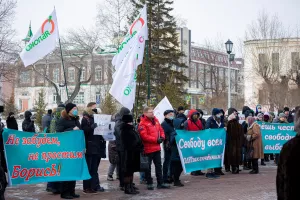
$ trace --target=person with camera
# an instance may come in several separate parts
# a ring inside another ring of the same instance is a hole
[[[149,165],[149,169],[145,174],[147,182],[147,189],[149,190],[153,190],[154,188],[153,184],[153,180],[151,176],[151,167],[152,161],[154,162],[156,174],[157,182],[157,188],[160,189],[166,189],[170,186],[164,183],[163,182],[162,170],[161,155],[161,149],[160,144],[165,140],[165,136],[164,131],[158,120],[154,115],[154,110],[150,107],[149,107],[144,108],[144,109],[138,129],[139,132],[144,145],[144,152],[145,154],[148,158]]]
[[[25,132],[35,132],[35,128],[34,124],[35,118],[30,111],[26,111],[25,114],[25,118],[22,124],[22,130]]]

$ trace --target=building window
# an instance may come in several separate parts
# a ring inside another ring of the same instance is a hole
[[[69,82],[74,82],[75,80],[75,69],[73,68],[69,68],[68,71],[68,76]]]
[[[101,96],[100,92],[96,92],[96,103],[99,104],[100,104],[101,100],[101,98],[100,100]]]
[[[259,68],[261,71],[262,69],[264,73],[267,69],[268,67],[266,56],[265,54],[259,54]]]
[[[57,99],[57,93],[53,93],[53,103],[56,103]]]
[[[299,52],[292,52],[291,55],[292,65],[292,69],[295,70],[299,70],[300,68],[300,67]]]
[[[73,101],[74,104],[84,104],[84,92],[79,92]],[[69,99],[71,97],[69,94]]]
[[[30,71],[23,71],[25,72],[21,72],[20,79],[20,83],[24,84],[29,83],[30,83],[30,79],[31,81],[30,76]]]
[[[81,72],[80,82],[81,81],[85,81],[86,73],[86,71],[84,67]]]
[[[40,73],[36,73],[37,82],[40,83],[44,83],[44,78],[45,70],[43,69],[38,69],[37,71]]]
[[[53,80],[56,84],[57,83],[60,81],[60,77],[59,68],[55,68],[53,71]]]
[[[101,81],[102,79],[102,71],[101,67],[97,66],[99,67],[96,67],[95,72],[95,80],[97,81]]]

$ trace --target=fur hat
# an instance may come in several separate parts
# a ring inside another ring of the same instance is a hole
[[[76,108],[76,104],[70,103],[68,103],[65,108],[65,109],[67,113],[68,114],[75,106]]]
[[[122,116],[122,120],[124,123],[128,123],[133,122],[133,116],[129,114],[126,114]]]

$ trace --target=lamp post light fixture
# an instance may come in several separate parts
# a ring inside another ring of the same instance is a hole
[[[231,90],[230,92],[231,88],[231,76],[230,61],[232,60],[231,51],[232,53],[233,44],[229,39],[228,40],[225,44],[226,49],[228,56],[228,110],[231,106]],[[234,54],[232,54],[233,56],[233,60],[234,58]]]

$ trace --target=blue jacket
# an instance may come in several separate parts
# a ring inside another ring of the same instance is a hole
[[[173,120],[173,123],[176,130],[178,129],[183,130],[184,128],[184,123],[187,119],[187,117],[183,114],[178,114],[176,119]]]
[[[225,126],[223,122],[221,122],[221,126],[219,127],[217,123],[213,117],[214,116],[212,116],[208,118],[205,125],[205,129],[213,129],[220,128],[224,128]]]

